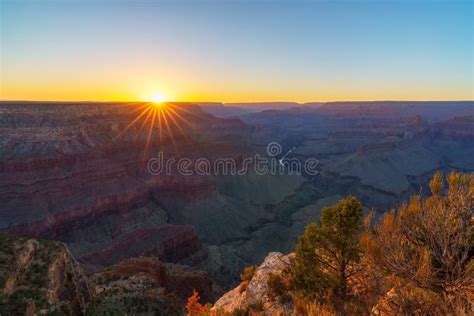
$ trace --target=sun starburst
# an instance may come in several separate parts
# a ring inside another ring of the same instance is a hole
[[[165,134],[175,148],[177,148],[174,132],[177,131],[189,142],[189,138],[186,131],[183,127],[183,125],[192,129],[192,125],[183,115],[193,113],[185,109],[184,105],[168,102],[147,102],[139,105],[135,104],[132,112],[139,112],[136,116],[125,128],[120,131],[114,139],[114,141],[122,137],[135,126],[139,126],[135,130],[135,140],[139,139],[142,134],[146,132],[146,139],[142,156],[142,161],[146,160],[150,146],[153,144],[160,147],[164,145]]]

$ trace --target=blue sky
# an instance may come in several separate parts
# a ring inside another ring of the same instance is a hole
[[[273,101],[277,100],[300,101],[336,100],[409,99],[426,100],[473,99],[473,16],[473,2],[431,1],[183,1],[172,2],[152,1],[2,1],[1,16],[2,99],[111,100],[143,99],[152,94],[159,93],[170,99],[232,101]]]

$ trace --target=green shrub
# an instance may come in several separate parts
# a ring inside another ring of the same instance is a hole
[[[291,298],[288,287],[285,282],[281,274],[270,273],[267,281],[268,289],[268,293],[270,297],[274,299],[278,299],[281,302],[285,302],[290,300]]]
[[[281,276],[282,275],[271,273],[270,272],[269,277],[267,283],[269,290],[269,294],[274,297],[277,297],[282,295],[286,291],[284,283]]]
[[[263,311],[263,303],[260,301],[258,301],[258,302],[247,305],[245,308],[238,308],[233,311],[231,315],[234,316],[245,316],[254,315],[254,313]]]
[[[343,301],[347,299],[348,291],[348,279],[350,267],[360,260],[359,234],[362,229],[363,206],[355,197],[350,196],[331,206],[326,207],[322,210],[319,223],[311,223],[307,226],[296,247],[296,255],[291,267],[291,272],[297,292],[308,299],[325,297],[330,294],[339,298]]]

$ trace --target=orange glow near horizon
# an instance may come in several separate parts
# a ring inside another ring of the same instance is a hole
[[[152,102],[153,107],[157,109],[165,108],[166,107],[166,103],[161,101],[156,101]]]
[[[423,93],[411,87],[374,87],[370,89],[366,87],[357,87],[357,83],[345,83],[340,86],[331,86],[327,83],[311,90],[308,83],[304,86],[298,86],[290,83],[285,87],[278,85],[271,87],[265,87],[261,90],[254,87],[249,87],[244,83],[240,86],[229,87],[195,86],[183,87],[179,89],[174,89],[175,93],[145,93],[137,91],[133,85],[126,87],[127,82],[114,84],[105,89],[100,85],[96,85],[92,81],[88,87],[83,86],[72,88],[66,82],[48,85],[20,83],[16,85],[12,82],[2,82],[0,93],[0,100],[51,101],[134,102],[151,102],[155,103],[170,102],[214,102],[233,103],[256,102],[275,102],[279,101],[303,103],[308,102],[353,101],[388,100],[436,101],[451,100],[472,100],[474,96],[464,93],[457,87],[445,86],[441,89],[434,91],[427,89]]]
[[[198,78],[196,74],[185,72],[181,69],[167,70],[163,76],[150,76],[146,70],[140,71],[130,66],[121,72],[110,70],[110,74],[95,78],[78,76],[65,78],[60,74],[43,76],[40,81],[37,76],[19,77],[7,72],[5,76],[6,80],[0,81],[0,100],[63,101],[132,102],[179,102],[222,102],[227,103],[238,102],[270,102],[283,101],[303,103],[308,102],[390,100],[411,100],[415,101],[426,100],[473,100],[472,90],[462,88],[470,82],[466,81],[460,84],[444,85],[438,89],[432,89],[427,86],[420,90],[415,83],[407,81],[407,85],[397,85],[382,82],[366,82],[346,79],[335,82],[321,78],[312,78],[307,80],[303,78],[282,80],[271,80],[254,82],[243,77],[229,84],[224,81],[217,80],[212,82],[202,74],[203,78]],[[111,78],[104,86],[103,77]],[[472,95],[464,92],[469,90]]]
[[[110,79],[105,86],[102,79],[77,76],[64,78],[61,74],[44,76],[39,80],[37,76],[23,77],[15,76],[7,72],[4,81],[0,81],[0,100],[63,101],[132,102],[179,102],[222,102],[226,103],[253,102],[270,102],[283,101],[303,103],[308,102],[390,100],[411,100],[415,101],[428,100],[473,100],[473,89],[463,89],[470,81],[466,81],[459,84],[446,84],[436,90],[427,86],[422,89],[408,79],[406,85],[398,85],[382,82],[367,82],[345,79],[336,82],[322,78],[311,78],[307,80],[303,78],[282,80],[272,80],[253,82],[243,77],[228,84],[224,80],[211,82],[209,78],[198,78],[196,74],[185,72],[181,69],[169,70],[162,76],[151,76],[145,71],[134,70],[131,66],[118,74],[115,70],[110,70]]]

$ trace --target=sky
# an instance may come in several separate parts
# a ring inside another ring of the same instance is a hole
[[[158,99],[181,101],[217,101],[228,102],[293,101],[298,102],[352,100],[474,100],[474,39],[474,1],[196,1],[88,1],[58,0],[18,1],[0,0],[1,26],[1,67],[0,100],[60,100],[127,101]]]

